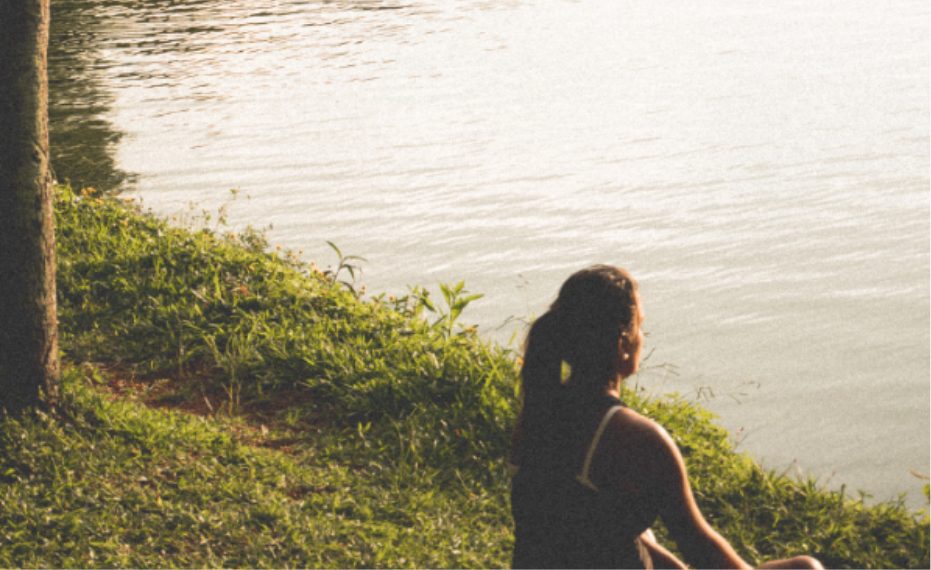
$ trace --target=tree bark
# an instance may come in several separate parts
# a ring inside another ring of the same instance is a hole
[[[59,372],[56,306],[54,239],[52,211],[52,187],[49,168],[47,53],[50,15],[50,0],[0,0],[0,408],[15,412],[42,402],[43,397],[51,401],[56,397]]]

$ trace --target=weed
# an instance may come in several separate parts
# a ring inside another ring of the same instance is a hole
[[[357,273],[361,276],[362,270],[360,265],[354,262],[363,262],[367,261],[365,258],[353,255],[344,255],[339,247],[331,241],[327,241],[328,246],[337,254],[337,265],[335,270],[327,270],[322,273],[334,284],[338,283],[343,285],[354,294],[358,295],[356,288]],[[349,274],[351,281],[340,280],[339,276],[344,271]]]

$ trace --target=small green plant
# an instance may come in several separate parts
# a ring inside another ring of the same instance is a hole
[[[367,262],[365,258],[354,255],[344,255],[338,246],[330,240],[325,242],[337,254],[337,264],[335,270],[326,269],[322,274],[334,284],[341,284],[358,297],[362,293],[356,289],[357,272],[360,276],[362,272],[361,266],[357,262]],[[344,271],[349,274],[350,280],[340,280],[340,274]]]
[[[455,324],[465,308],[472,302],[483,297],[483,294],[469,294],[464,289],[464,282],[460,281],[454,285],[450,285],[443,283],[440,284],[440,289],[447,307],[441,314],[441,320],[438,324],[443,328],[447,337],[452,336]]]
[[[241,402],[243,382],[250,368],[254,368],[257,362],[261,360],[261,355],[256,349],[256,334],[255,322],[249,329],[235,332],[226,336],[226,340],[222,349],[218,347],[216,335],[204,336],[203,341],[209,350],[215,365],[221,370],[224,383],[224,390],[227,397],[226,404],[226,412],[230,415],[234,415],[239,409]],[[261,384],[256,384],[256,394],[261,394]]]
[[[434,314],[435,318],[431,324],[433,328],[441,332],[446,339],[454,336],[455,326],[464,309],[472,302],[483,297],[483,294],[470,294],[464,287],[464,282],[460,281],[453,286],[442,282],[439,286],[445,303],[444,307],[439,307],[431,300],[429,291],[421,287],[414,287],[411,293],[415,300],[418,315],[423,308]],[[463,330],[474,332],[474,328],[470,327]]]

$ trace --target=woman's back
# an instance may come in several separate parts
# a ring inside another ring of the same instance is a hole
[[[512,510],[515,522],[515,547],[513,563],[514,568],[576,567],[593,568],[626,568],[649,567],[649,558],[644,553],[638,538],[651,524],[655,516],[635,495],[597,486],[590,479],[591,465],[608,422],[623,405],[617,398],[606,395],[581,400],[567,391],[558,406],[551,410],[543,436],[517,442],[514,458],[518,469],[512,484]]]

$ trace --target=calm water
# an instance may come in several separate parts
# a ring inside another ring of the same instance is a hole
[[[838,486],[843,482],[884,499],[904,492],[918,506],[922,482],[909,471],[929,472],[929,98],[928,7],[926,1],[708,2],[664,6],[650,1],[602,2],[380,2],[220,0],[55,1],[52,57],[53,131],[59,177],[102,186],[121,186],[164,214],[221,207],[234,187],[250,197],[230,204],[231,225],[271,226],[270,239],[326,266],[335,261],[324,240],[367,258],[363,280],[371,291],[401,293],[410,285],[465,280],[469,290],[486,293],[465,315],[489,335],[506,343],[524,319],[543,311],[568,273],[597,261],[625,265],[641,279],[652,355],[638,382],[650,391],[678,391],[716,410],[744,448],[774,469],[800,469]]]

